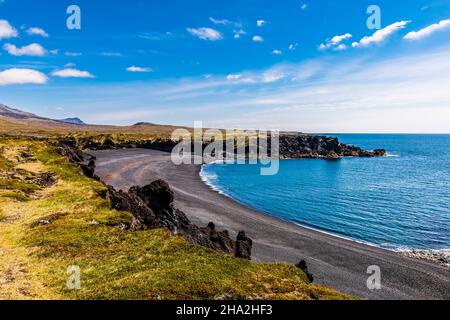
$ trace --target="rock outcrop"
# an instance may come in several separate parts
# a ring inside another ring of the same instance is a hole
[[[253,243],[251,239],[247,237],[244,231],[242,231],[238,233],[238,234],[236,242],[235,255],[237,257],[242,258],[246,258],[251,256],[251,252]]]
[[[314,280],[314,279],[313,275],[309,272],[306,261],[304,260],[302,260],[295,266],[304,272],[307,277],[308,280],[311,284]]]
[[[158,228],[166,228],[175,234],[182,235],[190,242],[199,245],[223,252],[244,259],[251,259],[252,240],[246,236],[244,231],[239,232],[236,242],[232,240],[227,230],[218,231],[214,223],[210,223],[205,227],[199,227],[191,222],[183,212],[174,206],[174,194],[167,182],[162,180],[158,180],[146,186],[134,186],[127,192],[115,190],[112,186],[108,186],[107,192],[99,194],[102,196],[109,199],[111,203],[111,208],[121,211],[125,211],[129,212],[133,215],[133,219],[129,225],[124,226],[124,229],[136,231]],[[95,157],[86,154],[73,146],[76,143],[72,140],[65,141],[61,140],[56,145],[60,154],[68,158],[69,161],[79,166],[85,176],[100,180],[95,174]]]
[[[70,162],[75,164],[79,166],[85,176],[98,180],[100,179],[95,173],[95,157],[87,154],[83,152],[76,147],[76,141],[69,139],[64,139],[59,141],[55,144],[58,148],[58,153],[67,158]]]
[[[373,151],[368,151],[352,145],[340,143],[337,138],[323,136],[309,135],[280,135],[280,156],[283,158],[313,158],[336,159],[344,157],[367,157],[386,156],[386,150],[382,149],[378,149]]]
[[[110,199],[112,208],[123,211],[127,211],[133,214],[133,220],[127,228],[133,230],[143,230],[163,227],[169,229],[172,233],[184,236],[189,242],[223,252],[240,258],[247,259],[251,259],[252,240],[245,236],[245,232],[240,232],[236,241],[232,240],[227,230],[220,231],[216,230],[216,226],[211,222],[205,227],[199,227],[191,223],[185,214],[174,206],[174,194],[167,183],[162,180],[158,180],[144,187],[136,186],[130,188],[129,192],[117,191],[111,186],[108,187],[108,191],[106,196]]]
[[[340,143],[338,138],[325,136],[313,135],[298,133],[280,133],[279,153],[281,158],[289,159],[302,158],[336,159],[344,157],[374,157],[386,155],[386,150],[380,149],[369,151],[360,148],[349,144]],[[67,137],[63,139],[66,144],[83,149],[95,150],[137,148],[152,149],[163,151],[171,152],[178,142],[167,139],[137,140],[114,140],[111,136],[105,135],[97,137]],[[269,153],[271,153],[270,148],[270,139],[268,139]],[[249,150],[248,145],[245,149],[248,155]],[[206,148],[207,144],[202,147]]]

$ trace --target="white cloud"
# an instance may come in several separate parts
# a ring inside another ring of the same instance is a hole
[[[202,27],[203,28],[196,28],[198,29],[192,28],[187,28],[186,30],[191,34],[203,40],[215,41],[223,39],[223,37],[221,33],[215,29]]]
[[[49,36],[47,32],[41,28],[36,27],[32,27],[27,30],[28,35],[37,35],[41,36],[45,38],[48,38]]]
[[[74,57],[82,56],[82,53],[78,52],[65,52],[66,57],[67,56]]]
[[[354,42],[352,43],[352,47],[366,47],[371,45],[372,44],[380,43],[397,31],[405,28],[411,21],[400,21],[392,24],[384,28],[377,31],[371,36],[366,36],[362,38],[359,42]]]
[[[8,44],[3,45],[4,50],[6,50],[10,55],[17,56],[44,56],[47,54],[47,50],[43,48],[40,44],[35,43],[19,48],[12,44]]]
[[[302,11],[307,9],[308,5],[306,4],[302,4],[300,7],[300,8]]]
[[[215,24],[226,25],[230,23],[230,21],[226,19],[221,19],[223,20],[216,19],[212,17],[209,17],[209,20]]]
[[[236,39],[238,39],[243,35],[247,33],[242,29],[239,29],[237,30],[233,30],[235,40]]]
[[[266,21],[261,19],[262,20],[258,20],[257,19],[256,24],[258,27],[262,27],[267,23]]]
[[[85,110],[84,114],[103,123],[129,124],[147,119],[156,122],[167,123],[167,115],[170,114],[170,123],[191,126],[201,113],[206,127],[239,128],[275,128],[283,130],[310,132],[419,132],[429,133],[449,132],[448,120],[450,116],[450,92],[447,87],[450,82],[450,46],[432,50],[425,48],[419,51],[403,51],[377,57],[363,51],[357,55],[331,56],[326,59],[319,58],[299,63],[281,63],[267,70],[233,70],[233,74],[242,74],[241,78],[234,81],[228,81],[225,75],[211,77],[206,80],[203,76],[171,80],[105,84],[91,84],[66,90],[51,86],[44,87],[58,104],[64,103],[65,110]],[[152,110],[153,115],[134,113],[142,110]],[[122,113],[114,119],[102,120],[102,116],[109,117],[117,113]],[[263,83],[276,79],[276,75],[284,75],[283,80]],[[38,93],[29,92],[30,98],[43,92]]]
[[[65,68],[67,69],[58,70],[51,73],[52,76],[60,77],[61,78],[95,78],[95,76],[90,73],[91,72],[78,70],[79,69]]]
[[[66,68],[72,68],[76,66],[76,64],[74,63],[68,63],[63,66]]]
[[[217,25],[221,25],[226,26],[231,25],[237,28],[242,28],[242,24],[239,22],[232,21],[227,19],[216,19],[212,17],[209,17],[209,20],[213,23]]]
[[[126,70],[130,72],[145,73],[153,72],[152,68],[144,67],[131,66],[126,69]]]
[[[261,36],[258,35],[254,36],[253,36],[252,40],[255,42],[263,42],[264,40],[265,39]]]
[[[101,52],[100,54],[101,56],[110,57],[122,57],[123,55],[122,53],[116,52]]]
[[[289,50],[296,50],[298,46],[298,43],[292,43],[294,44],[290,44],[288,47]]]
[[[209,17],[209,20],[215,24],[223,25],[227,25],[232,23],[234,23],[226,19],[216,19],[212,17]]]
[[[10,24],[7,20],[0,20],[0,40],[5,39],[11,38],[18,37],[18,31],[12,26]]]
[[[227,76],[226,79],[229,80],[238,80],[242,78],[242,75],[240,74],[231,74]]]
[[[319,47],[319,50],[333,49],[334,50],[344,50],[348,47],[344,44],[342,44],[342,42],[351,38],[353,36],[349,33],[345,33],[347,34],[339,35],[335,36],[330,39],[327,40],[325,44],[321,44]]]
[[[283,53],[281,52],[283,51],[276,49],[271,52],[276,55],[280,55]]]
[[[340,44],[333,49],[337,51],[342,51],[347,49],[348,47],[348,46],[344,44]]]
[[[404,38],[406,40],[419,40],[426,37],[430,36],[433,33],[447,28],[450,27],[450,19],[445,19],[447,20],[442,20],[439,22],[435,24],[430,25],[418,31],[413,31],[408,33]]]
[[[44,74],[38,71],[30,69],[12,68],[0,72],[0,86],[12,85],[19,84],[44,84],[48,82],[48,77]]]
[[[346,33],[346,34],[338,36],[334,36],[330,41],[331,43],[336,45],[341,43],[343,41],[347,39],[353,38],[352,37],[352,35],[348,33]]]
[[[277,73],[270,72],[263,74],[262,81],[262,82],[267,83],[275,82],[280,80],[284,78],[285,76],[285,75]]]

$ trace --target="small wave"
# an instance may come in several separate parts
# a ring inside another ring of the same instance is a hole
[[[397,154],[388,153],[387,152],[386,157],[393,157],[397,158],[401,156]]]
[[[432,249],[428,250],[422,249],[397,248],[396,251],[405,256],[418,259],[425,260],[440,264],[447,267],[450,267],[450,249]]]
[[[227,196],[224,192],[213,183],[214,180],[215,182],[218,178],[217,174],[205,171],[205,167],[209,165],[203,165],[200,170],[199,175],[202,181],[212,189],[220,194]]]

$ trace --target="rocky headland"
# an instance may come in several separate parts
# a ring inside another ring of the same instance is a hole
[[[348,144],[341,143],[338,138],[325,136],[303,134],[300,133],[296,134],[280,134],[279,147],[279,154],[282,159],[310,158],[323,159],[336,159],[346,157],[373,157],[384,156],[387,154],[385,149],[377,149],[372,151],[364,150],[359,147]],[[149,149],[171,152],[179,142],[164,138],[150,139],[127,139],[115,138],[110,135],[103,135],[101,136],[70,136],[60,139],[64,144],[86,150],[130,149],[136,148]],[[268,153],[271,154],[270,138],[268,140]],[[204,148],[209,144],[205,143]],[[246,151],[248,154],[248,145]]]

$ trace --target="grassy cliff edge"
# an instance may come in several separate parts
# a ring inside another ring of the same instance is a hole
[[[327,288],[310,284],[302,271],[294,266],[283,263],[258,263],[236,258],[211,250],[190,244],[182,237],[171,235],[167,230],[161,229],[135,232],[121,230],[120,225],[132,219],[129,213],[111,210],[109,201],[98,196],[106,187],[101,183],[83,176],[78,168],[59,155],[53,147],[42,141],[33,141],[23,138],[0,138],[0,299],[306,299],[351,299],[347,296]],[[66,284],[70,276],[67,271],[70,266],[78,266],[81,272],[81,289],[69,290]]]

